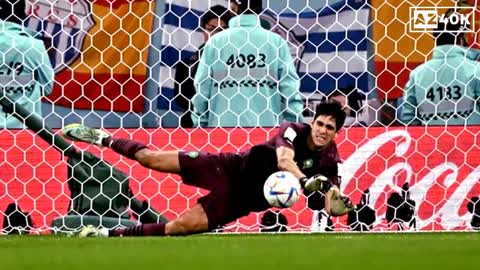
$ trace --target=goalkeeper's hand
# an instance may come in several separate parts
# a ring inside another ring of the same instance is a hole
[[[316,191],[320,191],[323,193],[327,192],[331,187],[332,185],[327,177],[326,177],[322,175],[318,174],[309,178],[305,177],[300,178],[300,182],[303,188],[306,190],[311,192]]]
[[[330,206],[330,214],[333,216],[341,216],[355,209],[356,209],[356,207],[347,196],[342,195],[339,190],[336,186],[333,186],[327,194],[328,200],[329,200],[329,204],[325,204]]]

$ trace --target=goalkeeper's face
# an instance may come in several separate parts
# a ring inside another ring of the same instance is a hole
[[[316,149],[322,149],[334,140],[338,134],[336,124],[335,118],[331,116],[325,115],[320,115],[311,123],[311,142]]]

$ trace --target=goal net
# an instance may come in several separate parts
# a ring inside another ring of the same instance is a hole
[[[480,54],[476,33],[478,13],[475,1],[436,0],[408,2],[389,0],[264,1],[259,16],[262,27],[279,35],[287,41],[296,71],[303,105],[302,121],[311,123],[317,103],[326,100],[337,100],[347,109],[347,121],[336,140],[343,161],[339,166],[342,192],[351,198],[358,209],[339,218],[327,217],[321,193],[305,194],[290,208],[250,214],[217,230],[223,232],[291,231],[297,232],[350,231],[446,231],[473,230],[480,227],[480,207],[476,210],[480,191],[479,178],[480,149],[477,145],[480,124],[463,119],[454,112],[448,115],[436,114],[448,100],[459,110],[464,103],[458,101],[468,92],[447,84],[439,88],[432,87],[446,79],[434,75],[431,91],[424,91],[433,115],[406,122],[401,119],[407,107],[419,114],[422,108],[403,97],[413,70],[433,57],[435,46],[434,36],[442,23],[460,22],[470,28],[458,30],[464,41],[463,48],[472,66]],[[206,16],[219,6],[230,12],[229,0],[196,1],[178,0],[26,0],[24,26],[31,36],[44,43],[55,76],[51,93],[30,102],[41,102],[43,123],[55,131],[65,125],[76,122],[105,129],[114,135],[147,143],[151,149],[223,152],[243,151],[274,136],[277,131],[276,125],[193,128],[191,102],[195,93],[194,78],[202,48],[209,37],[223,30],[216,24],[227,24],[228,16]],[[100,159],[78,157],[89,170],[81,171],[54,147],[27,129],[12,127],[2,120],[4,127],[0,132],[0,148],[4,156],[0,161],[0,213],[4,233],[33,231],[50,232],[77,230],[87,223],[109,227],[134,225],[140,222],[157,222],[174,219],[189,210],[208,191],[183,185],[179,176],[155,172],[107,150],[81,143],[75,144],[76,149],[92,153]],[[8,48],[0,48],[0,85],[7,95],[10,84],[3,79],[19,68],[7,61]],[[237,96],[243,96],[249,112],[253,103],[237,83]],[[97,177],[103,165],[102,159],[117,170],[103,170],[103,176]],[[231,60],[239,66],[250,63],[246,57]],[[217,113],[210,106],[205,113]],[[210,74],[212,80],[219,80],[217,75]],[[231,107],[226,93],[223,99]],[[0,39],[9,35],[6,29]],[[456,19],[446,16],[453,13]]]

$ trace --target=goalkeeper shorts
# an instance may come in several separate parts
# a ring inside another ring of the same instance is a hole
[[[241,155],[232,153],[224,153],[214,154],[203,152],[179,152],[179,159],[181,171],[180,175],[184,184],[205,189],[210,191],[210,193],[198,199],[207,215],[209,224],[209,231],[234,221],[239,218],[248,215],[251,211],[266,210],[268,207],[256,205],[252,205],[252,201],[263,201],[263,191],[245,186],[252,182],[242,178],[245,172],[241,171],[243,164],[243,158]],[[257,196],[261,196],[262,200],[254,200]]]

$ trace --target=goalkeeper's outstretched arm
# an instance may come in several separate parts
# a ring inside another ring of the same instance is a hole
[[[283,146],[281,146],[276,149],[278,168],[281,170],[290,172],[296,177],[299,179],[303,178],[305,176],[298,166],[294,160],[295,153],[294,150]]]

